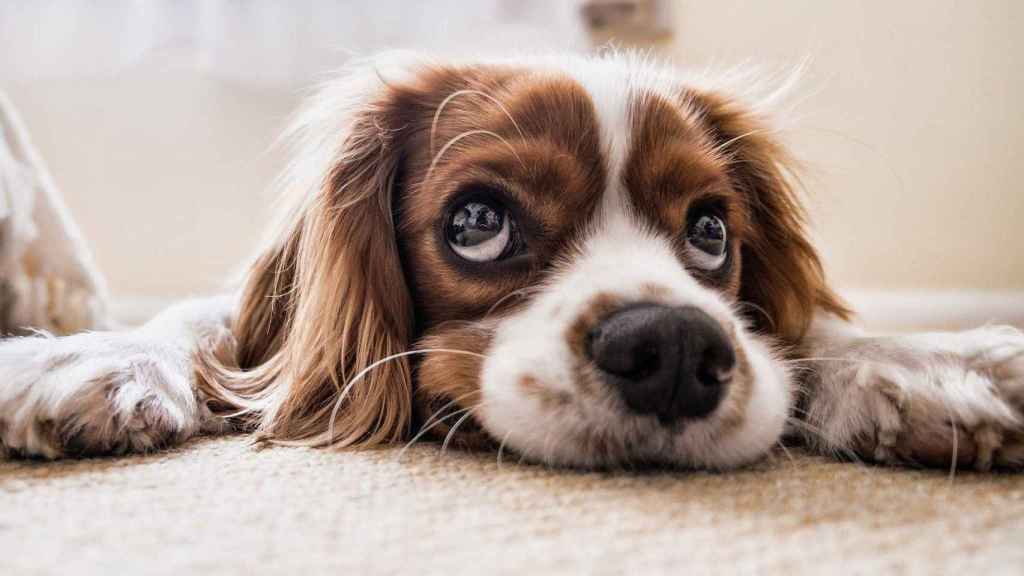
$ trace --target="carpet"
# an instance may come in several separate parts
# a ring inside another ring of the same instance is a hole
[[[750,469],[728,473],[663,471],[627,472],[578,472],[517,463],[511,455],[499,463],[495,455],[442,450],[436,445],[348,452],[295,448],[254,449],[241,437],[198,439],[174,450],[150,456],[51,462],[0,461],[0,574],[378,574],[401,573],[488,574],[827,573],[1024,573],[1024,474],[985,475],[884,468],[825,460],[790,449]]]

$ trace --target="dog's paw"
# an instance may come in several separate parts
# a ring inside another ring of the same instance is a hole
[[[841,454],[853,451],[858,457],[889,464],[900,463],[934,466],[959,466],[987,470],[993,467],[1024,469],[1024,334],[1011,327],[987,327],[965,332],[862,338],[825,350],[822,358],[808,362],[812,375],[812,391],[805,408],[805,438],[821,450]]]
[[[114,454],[146,451],[182,441],[198,431],[200,409],[192,391],[190,364],[184,352],[162,343],[150,341],[132,332],[122,333],[87,333],[64,338],[36,337],[13,339],[0,344],[0,453],[53,459],[68,456]]]

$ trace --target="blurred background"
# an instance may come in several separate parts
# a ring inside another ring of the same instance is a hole
[[[180,296],[213,291],[251,250],[269,216],[269,184],[284,162],[273,141],[309,87],[351,57],[389,48],[486,54],[543,48],[586,51],[609,43],[650,50],[684,67],[757,65],[773,71],[807,63],[784,138],[806,164],[805,178],[814,229],[833,280],[876,323],[929,323],[937,314],[945,324],[958,315],[967,323],[992,319],[1019,320],[1024,311],[1024,257],[1020,242],[1024,187],[1016,173],[1021,161],[1024,41],[1024,3],[1011,0],[964,2],[949,0],[834,2],[787,0],[778,2],[635,0],[316,1],[220,0],[164,1],[0,0],[0,86],[18,107],[108,279],[116,308],[130,315]]]

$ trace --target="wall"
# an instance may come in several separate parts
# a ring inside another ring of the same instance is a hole
[[[1024,121],[1019,104],[1024,101],[1024,4],[1013,0],[968,2],[941,0],[846,2],[797,1],[767,2],[715,1],[679,3],[675,12],[676,35],[663,49],[687,65],[732,65],[752,61],[785,67],[809,59],[797,106],[797,128],[784,134],[810,168],[806,172],[815,229],[823,241],[831,274],[843,287],[865,289],[1024,289],[1024,252],[1021,248],[1024,182],[1020,175]]]
[[[1024,4],[1013,2],[825,2],[791,1],[766,3],[729,1],[681,3],[675,9],[676,36],[660,48],[682,63],[701,66],[756,61],[784,67],[811,57],[800,99],[798,128],[784,134],[811,168],[806,175],[816,233],[822,240],[830,273],[845,288],[876,290],[963,289],[1024,290],[1024,251],[1020,251],[1020,219],[1024,214],[1024,188],[1018,175],[1024,119],[1016,105],[1024,100],[1023,41],[1017,31],[1024,22]],[[270,144],[300,97],[295,85],[249,82],[182,66],[180,60],[151,58],[114,73],[78,77],[14,78],[3,86],[19,106],[117,296],[165,296],[209,291],[244,257],[267,217],[266,186],[283,161]]]
[[[269,183],[282,166],[282,155],[271,146],[299,98],[286,88],[257,87],[198,75],[191,71],[161,67],[119,78],[46,79],[7,87],[92,249],[115,297],[173,297],[216,290],[251,249],[268,217]]]

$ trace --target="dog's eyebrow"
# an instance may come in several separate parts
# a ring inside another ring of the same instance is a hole
[[[696,115],[688,115],[682,106],[657,94],[645,92],[633,96],[629,106],[628,116],[633,135],[621,176],[623,185],[640,213],[670,229],[679,229],[685,222],[685,206],[700,195],[729,196],[727,165],[721,157],[713,152],[714,145]]]

